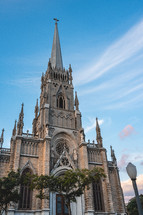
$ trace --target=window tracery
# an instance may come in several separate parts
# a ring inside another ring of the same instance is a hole
[[[61,143],[61,142],[57,144],[56,147],[56,151],[60,156],[64,150],[65,148],[67,152],[69,152],[69,148],[66,143]]]

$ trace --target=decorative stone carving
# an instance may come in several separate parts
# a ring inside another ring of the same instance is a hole
[[[73,151],[73,157],[74,161],[77,161],[78,156],[77,151],[75,148]]]
[[[84,142],[85,142],[85,138],[84,129],[81,129],[80,131],[81,143]]]
[[[113,148],[112,150],[112,146],[110,146],[111,151],[111,155],[112,161],[116,166],[117,164],[117,162],[115,154]]]

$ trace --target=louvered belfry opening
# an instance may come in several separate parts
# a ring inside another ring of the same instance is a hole
[[[58,108],[65,109],[65,101],[64,96],[60,94],[57,99],[57,106]]]
[[[97,181],[93,183],[93,193],[94,203],[94,207],[95,211],[101,212],[99,211],[104,211],[104,207],[103,198],[102,188],[101,181]]]
[[[32,190],[30,188],[30,182],[31,184],[30,178],[28,184],[24,185],[26,184],[22,184],[20,188],[20,196],[21,196],[19,204],[19,209],[26,210],[27,210],[31,209],[32,205]],[[23,176],[27,174],[32,174],[31,170],[28,168],[27,168],[23,171],[22,176]]]

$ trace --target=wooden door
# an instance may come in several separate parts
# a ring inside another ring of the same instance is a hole
[[[62,195],[57,194],[56,197],[56,215],[69,215],[67,206],[65,204],[64,199]]]

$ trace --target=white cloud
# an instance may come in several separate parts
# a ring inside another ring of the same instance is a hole
[[[76,83],[79,85],[87,83],[92,81],[98,78],[110,70],[114,67],[122,63],[136,54],[142,49],[143,49],[143,20],[140,21],[140,22],[133,27],[123,36],[118,40],[115,42],[108,48],[106,50],[100,58],[97,63],[93,65],[89,68],[84,71],[83,70],[81,71],[82,75],[77,74],[79,75],[75,78]]]
[[[87,94],[93,93],[98,91],[110,89],[114,87],[120,86],[120,93],[118,93],[118,96],[121,97],[125,91],[125,89],[122,89],[122,85],[126,83],[128,82],[126,81],[130,82],[136,78],[139,78],[137,77],[143,74],[142,70],[140,71],[133,71],[129,73],[127,72],[128,73],[119,74],[119,75],[100,84],[95,87],[89,88],[90,89],[85,89],[80,92],[79,91],[79,95],[83,95],[85,96]],[[113,94],[109,95],[111,99],[117,99],[117,93],[111,93]],[[136,87],[138,87],[138,86],[138,82],[136,80],[135,84],[137,85]],[[122,90],[124,92],[121,92],[121,88]],[[118,84],[117,82],[118,79]],[[142,87],[141,85],[140,88]],[[142,86],[142,83],[141,84]]]
[[[87,133],[93,129],[97,128],[96,127],[96,119],[93,119],[89,121],[93,121],[91,122],[92,124],[91,125],[86,127],[85,129],[85,133]],[[98,118],[98,124],[101,125],[104,123],[104,120],[102,119],[99,120]]]

